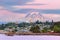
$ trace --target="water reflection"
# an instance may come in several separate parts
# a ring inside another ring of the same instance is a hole
[[[11,36],[7,36],[3,34],[0,34],[0,40],[60,40],[60,36],[53,36],[49,35],[51,36],[43,35],[38,35],[40,36],[33,35],[35,36],[29,35],[19,35],[21,36],[17,35]]]

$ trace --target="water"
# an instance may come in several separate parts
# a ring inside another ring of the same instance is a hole
[[[11,36],[7,36],[3,34],[0,34],[0,40],[60,40],[60,36],[53,36],[41,35],[38,36],[34,35],[35,36],[28,35],[30,36],[26,35],[22,35],[18,36],[19,35]]]

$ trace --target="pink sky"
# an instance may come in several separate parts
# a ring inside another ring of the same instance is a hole
[[[45,5],[40,6],[42,5],[22,5],[24,6],[16,5],[12,6],[13,8],[22,9],[30,8],[35,9],[60,9],[60,0],[35,0],[31,2],[27,2],[26,4],[47,4]]]
[[[10,22],[9,21],[11,22],[12,21],[18,21],[26,15],[26,14],[14,13],[10,11],[6,10],[0,10],[0,21]]]
[[[60,9],[60,0],[34,0],[31,2],[27,2],[24,4],[29,4],[27,5],[13,5],[10,7],[14,9],[11,10],[15,10],[26,9]],[[4,6],[0,6],[0,21],[17,21],[22,20],[20,19],[26,16],[26,14],[24,13],[15,13],[11,11],[7,10],[6,11]],[[44,12],[43,16],[47,17],[45,18],[53,19],[55,21],[59,21],[60,20],[59,17],[60,19],[60,14],[52,14],[54,13],[46,14]],[[29,5],[30,4],[46,4],[44,5]],[[27,11],[27,13],[28,13],[28,12]],[[31,13],[31,12],[30,11],[30,13]],[[42,14],[42,13],[41,12],[41,14]]]
[[[17,13],[14,13],[10,11],[6,10],[0,10],[0,21],[9,21],[7,22],[12,21],[19,21],[23,19],[26,15],[27,14],[22,13],[24,14],[19,13],[21,14]],[[60,20],[59,17],[60,19],[60,14],[42,14],[45,18],[52,19],[56,21],[58,21]],[[30,13],[31,13],[31,12],[30,11]],[[57,19],[58,20],[56,20],[56,19]]]

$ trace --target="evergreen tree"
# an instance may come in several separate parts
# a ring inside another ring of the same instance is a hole
[[[40,29],[38,25],[34,27],[31,27],[30,31],[34,33],[40,33]]]

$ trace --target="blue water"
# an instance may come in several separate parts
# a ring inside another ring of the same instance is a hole
[[[0,34],[0,40],[60,40],[60,36],[51,36],[43,35],[35,36],[35,35],[33,36],[29,35],[31,36],[26,35],[22,35],[18,36],[19,35],[11,36],[7,36],[3,34]]]

